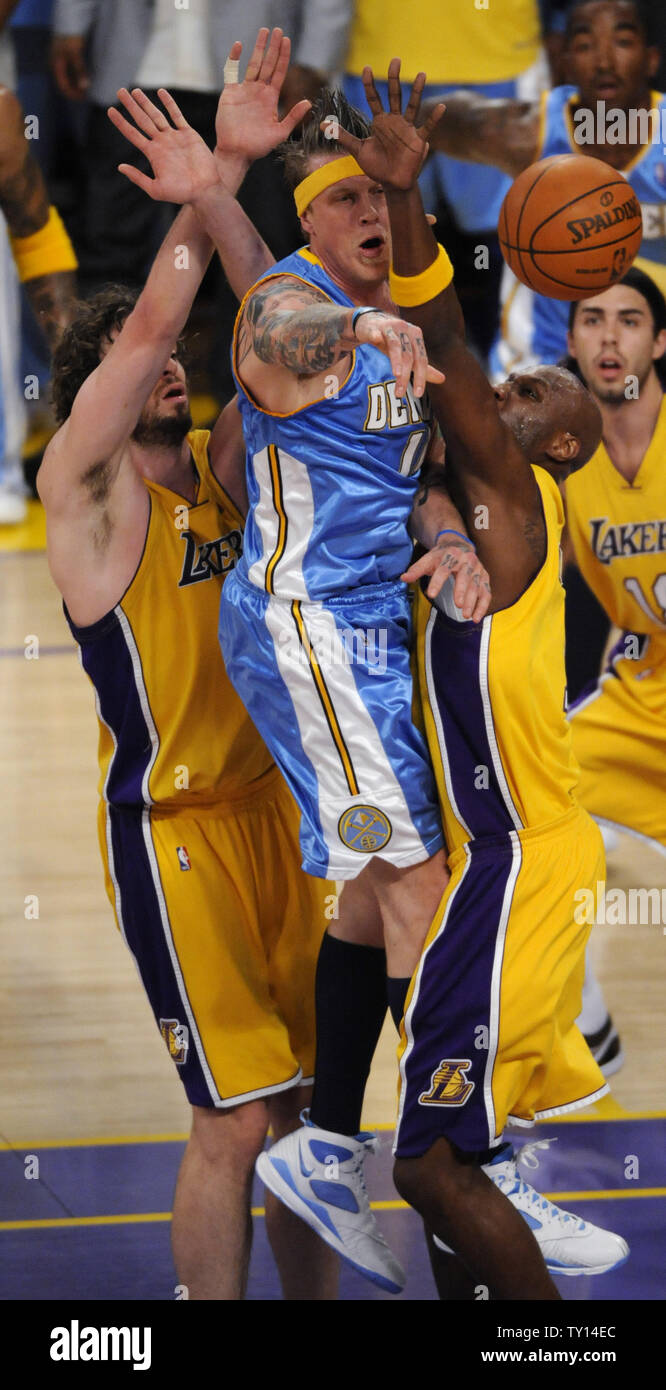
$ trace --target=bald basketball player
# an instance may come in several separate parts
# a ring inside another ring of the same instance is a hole
[[[428,739],[437,777],[451,874],[407,995],[400,1051],[400,1091],[394,1176],[398,1191],[422,1216],[441,1244],[458,1254],[472,1281],[500,1299],[551,1300],[560,1297],[549,1274],[605,1273],[627,1258],[626,1242],[557,1208],[520,1179],[512,1146],[502,1141],[507,1120],[529,1127],[536,1119],[586,1106],[606,1092],[606,1083],[575,1024],[580,1005],[587,927],[575,921],[576,892],[604,870],[600,833],[575,799],[576,770],[564,708],[564,596],[559,577],[562,506],[557,484],[575,461],[586,462],[600,441],[599,409],[574,375],[554,366],[511,379],[493,392],[467,345],[447,254],[433,240],[417,187],[427,130],[415,128],[424,73],[417,79],[402,117],[398,61],[389,68],[390,113],[383,112],[369,68],[363,74],[374,123],[366,140],[340,130],[339,141],[386,193],[393,244],[392,296],[407,317],[421,326],[429,358],[446,376],[429,390],[445,438],[448,484],[491,577],[491,613],[476,627],[451,605],[446,613],[419,598],[419,660]],[[284,1174],[307,1162],[307,1129],[276,1144],[258,1163],[264,1182],[315,1226]],[[347,1206],[345,1228],[350,1255],[365,1232],[367,1217]],[[414,581],[432,574],[430,551],[405,574]],[[425,548],[433,539],[427,517],[416,531]]]

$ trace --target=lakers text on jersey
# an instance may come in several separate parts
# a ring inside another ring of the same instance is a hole
[[[666,749],[666,482],[663,470],[666,453],[666,401],[662,403],[654,434],[637,474],[630,484],[615,468],[603,443],[585,466],[569,478],[566,488],[568,522],[576,559],[583,576],[621,634],[608,657],[605,674],[591,688],[583,692],[570,711],[574,751],[581,768],[579,795],[582,804],[597,818],[645,836],[666,851],[666,795],[663,772]]]

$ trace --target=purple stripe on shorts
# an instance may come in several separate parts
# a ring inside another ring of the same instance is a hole
[[[497,1138],[490,1126],[483,1093],[490,1048],[496,1046],[491,1033],[492,979],[506,889],[515,866],[513,841],[507,837],[491,845],[470,843],[467,847],[469,858],[463,875],[450,896],[441,929],[422,959],[414,995],[406,1017],[407,1037],[414,1040],[402,1059],[401,1116],[394,1150],[399,1158],[424,1154],[439,1137],[446,1137],[465,1151],[484,1150]]]
[[[436,701],[445,746],[440,749],[444,763],[448,763],[454,800],[459,813],[473,838],[492,837],[508,833],[516,827],[495,771],[486,722],[482,676],[484,631],[492,619],[487,618],[483,624],[459,623],[438,612],[434,621],[428,624],[426,644],[430,649],[432,676],[430,699]]]
[[[120,809],[109,807],[113,859],[111,866],[120,894],[123,929],[128,945],[134,956],[158,1026],[161,1019],[166,1042],[177,1066],[177,1070],[191,1104],[211,1108],[213,1101],[188,1023],[180,986],[175,974],[162,920],[158,891],[144,836],[144,812],[141,808]],[[176,1044],[180,1037],[182,1044],[180,1051]]]

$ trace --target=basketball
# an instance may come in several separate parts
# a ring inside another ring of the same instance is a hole
[[[532,290],[557,300],[580,300],[607,289],[628,271],[639,249],[642,237],[642,212],[635,193],[623,175],[600,160],[580,155],[556,155],[535,163],[521,173],[507,193],[500,213],[498,232],[503,258],[517,278]]]

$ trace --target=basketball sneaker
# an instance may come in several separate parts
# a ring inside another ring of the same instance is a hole
[[[549,1145],[554,1140],[544,1140],[525,1146],[515,1155],[511,1143],[504,1144],[490,1163],[483,1165],[483,1171],[521,1214],[533,1232],[550,1273],[562,1275],[604,1274],[620,1265],[628,1258],[629,1246],[620,1236],[596,1226],[558,1207],[522,1179],[518,1172],[518,1163],[522,1162],[531,1167],[539,1166],[535,1150]]]
[[[607,1014],[604,1022],[599,1030],[593,1033],[584,1033],[585,1040],[597,1064],[604,1075],[608,1078],[621,1069],[625,1059],[620,1039],[611,1017]]]
[[[353,1139],[321,1129],[309,1123],[306,1112],[302,1112],[302,1128],[286,1136],[260,1155],[256,1165],[257,1173],[267,1187],[293,1212],[300,1217],[334,1250],[351,1266],[378,1286],[392,1293],[400,1293],[406,1281],[405,1274],[380,1232],[371,1210],[364,1177],[364,1164],[368,1153],[377,1150],[377,1137],[363,1131]]]

